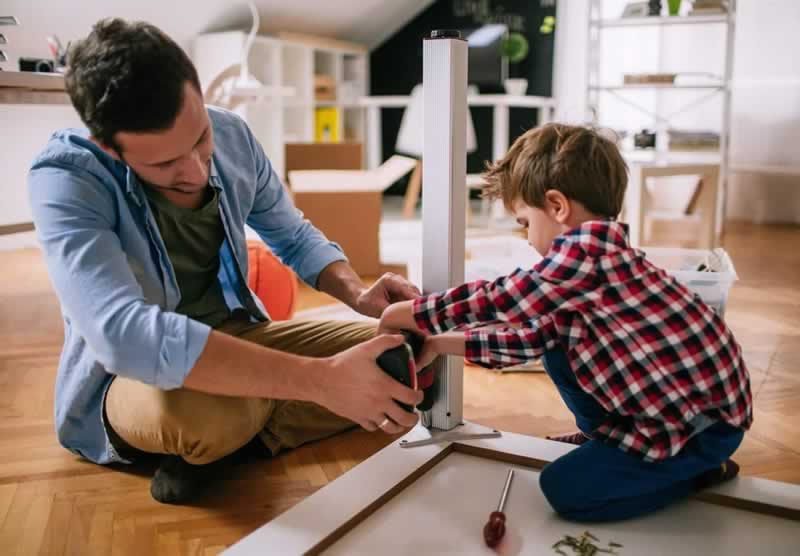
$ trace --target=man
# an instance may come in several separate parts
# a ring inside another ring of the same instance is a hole
[[[197,73],[184,51],[153,25],[113,19],[99,22],[88,37],[72,47],[65,86],[88,131],[64,130],[56,133],[33,164],[28,181],[36,230],[63,313],[66,337],[56,384],[56,426],[60,442],[68,449],[97,463],[130,462],[145,453],[165,454],[150,486],[155,500],[179,504],[196,495],[207,481],[213,463],[253,441],[273,454],[357,425],[394,434],[416,423],[416,415],[403,411],[394,400],[416,405],[422,396],[387,377],[374,363],[378,354],[403,342],[399,336],[375,337],[374,327],[353,323],[271,322],[262,305],[246,286],[247,260],[244,225],[249,225],[305,282],[340,299],[363,314],[377,317],[390,302],[417,296],[419,291],[397,275],[385,275],[369,290],[350,267],[343,253],[298,213],[247,125],[234,114],[204,105]]]

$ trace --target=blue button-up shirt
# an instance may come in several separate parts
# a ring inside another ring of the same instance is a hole
[[[181,296],[170,260],[138,178],[128,166],[107,155],[89,140],[86,130],[67,129],[56,133],[33,163],[29,177],[29,193],[35,226],[52,282],[61,304],[65,330],[65,341],[56,380],[55,419],[58,438],[67,449],[97,463],[124,461],[112,448],[103,423],[103,398],[115,374],[167,389],[180,388],[206,345],[210,327],[175,312]],[[232,113],[211,107],[207,108],[214,134],[214,152],[208,181],[218,190],[219,206],[226,237],[221,249],[219,279],[229,308],[244,308],[257,320],[269,319],[264,307],[246,285],[248,263],[244,224],[255,230],[277,256],[313,287],[320,272],[333,261],[346,260],[339,246],[330,242],[296,209],[262,149],[245,123]]]

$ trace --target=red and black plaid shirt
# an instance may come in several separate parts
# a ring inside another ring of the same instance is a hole
[[[417,299],[414,304],[415,319],[420,329],[436,334],[455,329],[465,329],[466,359],[484,366],[497,368],[537,358],[545,351],[560,348],[565,351],[579,385],[608,412],[608,419],[592,435],[650,462],[676,455],[693,435],[714,422],[725,422],[736,427],[749,428],[753,418],[749,378],[738,344],[721,318],[683,285],[645,259],[644,253],[629,246],[624,225],[613,221],[590,221],[556,238],[544,259],[530,270],[520,270],[492,282],[478,281]]]

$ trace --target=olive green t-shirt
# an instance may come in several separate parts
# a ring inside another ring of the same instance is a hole
[[[181,296],[176,312],[215,328],[229,317],[230,311],[227,307],[217,275],[220,267],[219,251],[224,240],[224,228],[220,218],[217,191],[209,186],[206,201],[197,209],[182,208],[172,203],[158,191],[145,186],[145,191],[174,270]]]

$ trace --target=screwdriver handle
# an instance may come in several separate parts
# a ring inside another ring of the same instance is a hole
[[[504,513],[499,511],[495,511],[490,514],[489,520],[484,527],[484,538],[486,545],[491,548],[495,548],[503,537],[505,532],[505,524],[506,518]]]

